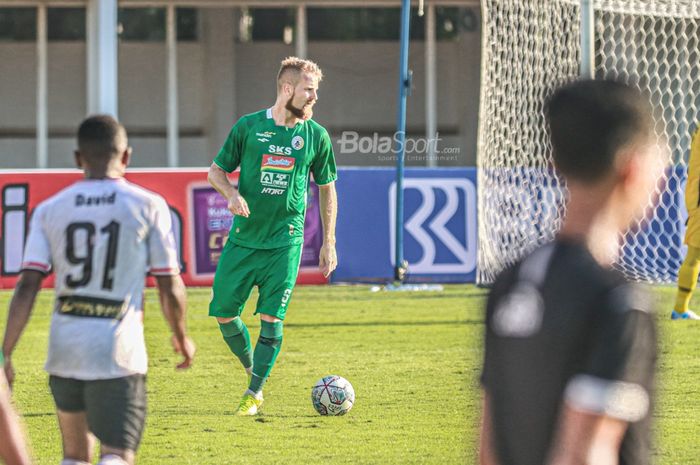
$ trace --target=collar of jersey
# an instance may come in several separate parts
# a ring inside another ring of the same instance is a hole
[[[114,178],[110,177],[106,177],[104,178],[95,179],[93,178],[83,178],[79,181],[84,182],[107,181],[108,181],[118,182],[125,181],[125,178],[123,177]]]
[[[294,129],[298,126],[304,124],[305,122],[306,121],[302,120],[298,122],[297,122],[294,127],[288,127],[285,125],[280,126],[275,123],[276,128],[277,127],[281,127],[287,129]],[[272,107],[271,107],[266,110],[266,115],[268,119],[273,119],[274,123],[274,119],[272,113]]]

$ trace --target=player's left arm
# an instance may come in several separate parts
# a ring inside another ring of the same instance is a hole
[[[0,461],[9,465],[29,465],[31,462],[18,417],[15,412],[11,404],[4,377],[0,371],[0,439]]]
[[[319,267],[324,276],[328,277],[337,266],[336,242],[336,238],[335,234],[338,204],[335,186],[335,181],[319,186],[319,203],[323,229],[323,242],[319,256]]]
[[[325,277],[330,276],[337,266],[336,241],[335,233],[338,204],[335,183],[337,176],[336,164],[330,137],[325,129],[322,128],[316,149],[316,155],[311,167],[311,171],[319,189],[319,201],[323,230],[323,242],[319,256],[319,268]]]
[[[618,465],[619,449],[623,438],[628,426],[627,422],[616,418],[578,409],[566,403],[560,416],[559,423],[548,463],[550,465]]]
[[[43,229],[44,217],[47,210],[46,204],[40,204],[34,211],[31,220],[23,257],[22,268],[9,308],[8,318],[2,348],[5,359],[4,372],[10,387],[14,380],[14,369],[11,357],[17,343],[29,320],[36,296],[39,291],[43,279],[51,269],[51,253],[48,238]]]
[[[548,465],[592,464],[601,465],[617,465],[622,441],[630,424],[644,420],[649,414],[657,355],[656,348],[656,328],[648,297],[636,285],[623,285],[610,292],[599,307],[604,311],[596,315],[592,337],[592,347],[581,370],[569,380],[564,393],[564,399]]]
[[[479,465],[498,465],[495,449],[493,443],[492,422],[489,404],[489,397],[487,391],[484,391],[484,394],[482,406],[482,414],[480,438],[479,451]]]
[[[2,351],[5,358],[4,372],[8,382],[11,386],[14,380],[14,371],[11,357],[17,343],[29,320],[36,296],[40,288],[44,274],[35,270],[24,270],[21,273],[10,304],[8,318],[2,347]]]

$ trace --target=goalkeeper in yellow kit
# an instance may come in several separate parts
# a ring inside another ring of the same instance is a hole
[[[688,308],[694,290],[696,286],[700,269],[700,123],[692,139],[685,195],[685,202],[688,213],[688,219],[684,242],[688,247],[687,255],[678,272],[678,290],[675,305],[672,314],[672,319],[683,319],[700,320],[700,316]]]

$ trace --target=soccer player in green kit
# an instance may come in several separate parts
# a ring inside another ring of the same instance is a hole
[[[283,335],[283,320],[292,295],[300,264],[307,193],[310,172],[319,188],[319,198],[323,229],[323,242],[319,258],[319,268],[326,278],[336,267],[335,233],[337,198],[334,183],[337,177],[335,161],[331,141],[327,131],[312,119],[312,109],[318,98],[317,90],[323,74],[314,62],[290,56],[282,61],[277,78],[277,99],[271,108],[243,116],[234,126],[210,168],[208,178],[211,185],[228,200],[228,208],[234,215],[234,220],[216,270],[209,314],[216,317],[225,342],[244,367],[249,377],[249,383],[236,414],[244,416],[255,415],[263,402],[262,389],[280,351]],[[261,324],[260,336],[253,352],[248,330],[240,316],[254,285],[260,289],[255,313],[260,314]],[[238,190],[231,184],[226,175],[240,166]]]

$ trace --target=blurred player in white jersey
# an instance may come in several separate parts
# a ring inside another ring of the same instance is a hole
[[[163,312],[173,331],[172,347],[185,358],[177,368],[189,368],[195,348],[185,333],[185,290],[181,279],[169,210],[163,197],[128,182],[123,178],[131,153],[124,127],[110,116],[93,116],[83,122],[78,131],[78,149],[75,153],[76,162],[86,176],[37,206],[33,213],[20,276],[11,304],[2,348],[5,358],[5,373],[11,384],[14,377],[12,353],[27,322],[43,277],[54,271],[56,296],[51,324],[46,368],[62,434],[64,458],[60,465],[81,465],[92,463],[94,437],[101,442],[101,465],[132,465],[142,435],[146,412],[145,374],[147,370],[147,359],[143,333],[143,292],[146,273],[156,277]]]

